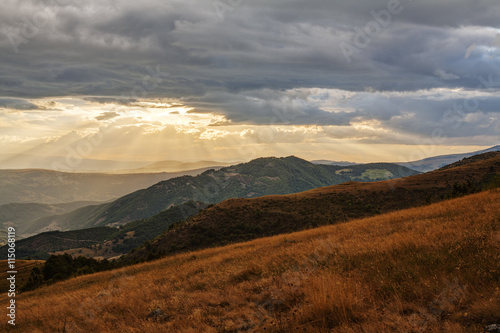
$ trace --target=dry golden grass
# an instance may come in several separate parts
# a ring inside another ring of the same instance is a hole
[[[405,210],[347,223],[174,256],[113,271],[84,276],[19,295],[17,299],[18,316],[15,328],[2,323],[1,329],[11,332],[320,332],[480,332],[487,323],[500,322],[500,191],[489,191],[424,207]],[[147,319],[148,314],[159,307],[164,312],[155,318]],[[1,295],[1,304],[6,304],[6,295]]]

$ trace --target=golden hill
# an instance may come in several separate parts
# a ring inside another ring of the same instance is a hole
[[[422,207],[393,212],[382,215],[290,234],[258,239],[253,241],[178,255],[113,271],[83,276],[17,296],[18,316],[15,328],[3,323],[2,329],[11,332],[376,332],[481,332],[487,324],[500,322],[500,191],[492,190]],[[2,304],[6,304],[6,295],[1,294]]]

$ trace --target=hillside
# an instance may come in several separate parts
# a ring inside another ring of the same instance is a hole
[[[8,235],[7,231],[5,230],[7,229],[1,229],[0,232],[0,246],[1,246],[7,243]]]
[[[119,175],[111,174],[85,173],[69,173],[45,170],[30,169],[28,170],[0,170],[0,205],[11,203],[30,203],[55,204],[79,201],[86,201],[103,202],[112,200],[137,190],[148,187],[161,181],[184,175],[198,175],[207,169],[186,171],[175,173],[145,174],[123,174]]]
[[[147,218],[159,213],[172,205],[177,205],[191,200],[209,203],[217,203],[230,198],[249,198],[273,194],[289,194],[324,186],[337,184],[355,179],[362,181],[372,181],[382,179],[390,179],[406,175],[416,174],[417,172],[394,164],[380,163],[342,167],[336,166],[316,165],[295,157],[285,158],[260,158],[250,162],[216,170],[208,170],[197,176],[184,176],[160,182],[146,189],[140,190],[125,196],[107,204],[85,207],[63,215],[46,217],[40,219],[31,224],[27,232],[34,233],[51,229],[67,230],[107,225],[111,226],[124,224],[138,219]]]
[[[440,168],[439,170],[445,170],[457,167],[465,166],[469,164],[486,160],[500,155],[500,152],[488,152],[482,154],[476,155],[472,155],[474,156],[464,158],[458,161]]]
[[[18,295],[16,300],[24,309],[13,328],[4,321],[2,328],[14,332],[182,332],[452,332],[482,332],[487,325],[500,322],[500,293],[498,286],[500,275],[500,211],[498,207],[500,192],[494,190],[439,203],[296,233],[255,240],[250,242],[178,255],[113,271],[84,276]],[[1,294],[1,302],[7,302],[6,294]]]
[[[24,239],[16,241],[16,258],[25,259],[29,257],[33,259],[48,259],[47,252],[54,251],[58,251],[68,249],[85,247],[100,243],[114,238],[119,234],[119,230],[115,228],[101,227],[87,229],[63,232],[57,231],[47,232]],[[2,259],[7,258],[7,245],[0,248]]]
[[[75,256],[84,256],[102,259],[120,256],[167,231],[172,224],[188,218],[207,206],[206,204],[189,202],[184,204],[172,207],[150,218],[136,221],[124,225],[119,228],[99,227],[62,232],[58,231],[46,232],[24,239],[18,239],[16,243],[16,254],[17,258],[47,259],[51,253],[69,253]],[[1,258],[7,258],[7,246],[0,247]]]
[[[453,197],[475,192],[486,188],[500,186],[500,153],[495,153],[487,159],[469,163],[452,168],[398,179],[371,183],[361,183],[351,182],[334,186],[319,188],[305,192],[281,196],[267,196],[250,199],[233,199],[225,201],[204,211],[165,234],[151,244],[136,250],[125,258],[125,262],[140,262],[147,258],[221,245],[300,230],[379,214],[407,208],[420,206]]]
[[[75,202],[60,204],[21,203],[17,203],[5,204],[0,206],[0,223],[15,225],[17,234],[23,236],[30,236],[25,234],[25,230],[28,228],[30,223],[42,217],[67,213],[76,209],[93,204],[97,204],[97,202],[90,202],[85,201],[81,202]]]
[[[500,151],[500,145],[498,145],[484,150],[461,154],[457,154],[443,155],[431,157],[420,160],[408,162],[398,163],[397,164],[416,170],[420,172],[427,172],[438,169],[451,164],[455,162],[472,156],[486,153],[491,152],[496,152]]]

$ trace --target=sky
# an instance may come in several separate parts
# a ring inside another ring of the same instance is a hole
[[[7,0],[2,2],[0,13],[0,157],[4,164],[21,155],[63,159],[70,169],[81,158],[124,161],[195,160],[244,161],[259,157],[295,155],[309,160],[320,159],[360,162],[380,161],[403,162],[442,154],[474,151],[500,144],[500,2],[496,0],[266,0],[147,0],[141,1]]]

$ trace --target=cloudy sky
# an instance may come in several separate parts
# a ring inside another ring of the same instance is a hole
[[[358,161],[406,161],[439,154],[471,151],[500,144],[500,2],[496,0],[265,0],[146,0],[141,2],[124,0],[96,1],[57,0],[25,1],[6,0],[0,6],[0,159],[8,160],[16,156],[67,156],[70,152],[86,158],[123,161],[198,160],[243,161],[258,157],[295,155],[303,158]]]

